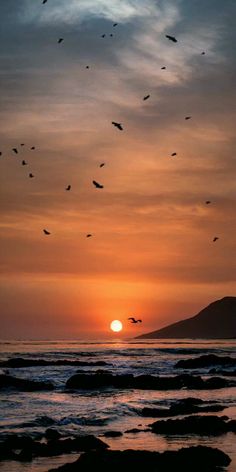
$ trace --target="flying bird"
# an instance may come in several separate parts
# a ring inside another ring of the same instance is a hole
[[[2,154],[2,152],[0,152],[0,157]]]
[[[71,185],[68,185],[66,189],[64,190],[69,191],[71,190]]]
[[[220,238],[218,237],[214,237],[213,240],[213,242],[215,242]]]
[[[13,148],[12,151],[16,154],[18,154],[18,152],[17,148]]]
[[[150,94],[149,94],[145,96],[143,98],[144,101],[150,98]]]
[[[31,173],[29,173],[29,178],[34,178],[34,175]]]
[[[135,324],[139,322],[141,323],[143,321],[139,319],[136,320],[134,317],[129,317],[128,320],[130,320],[132,324]]]
[[[118,24],[119,23],[115,23],[114,22],[113,27],[116,27]]]
[[[112,124],[120,130],[123,130],[122,124],[120,123],[119,123],[112,121]]]
[[[21,143],[21,146],[24,146],[24,143]]]
[[[176,151],[175,153],[174,151],[171,155],[172,157],[177,155]]]
[[[110,34],[110,37],[113,37],[113,34]]]
[[[64,38],[59,38],[57,42],[59,43],[57,44],[59,44],[64,41]]]
[[[187,120],[191,119],[191,116],[187,116],[186,115],[185,120]]]
[[[33,146],[29,149],[34,150],[35,150],[35,146]]]
[[[166,68],[166,66],[164,66],[160,68],[162,69],[160,70],[165,70]]]
[[[92,234],[87,234],[86,237],[88,238],[92,237]]]
[[[106,34],[104,34],[100,36],[103,38],[106,37]]]
[[[89,66],[87,64],[86,69],[89,69]]]
[[[201,55],[205,55],[206,54],[204,50],[202,53],[201,51]]]
[[[207,205],[211,203],[212,202],[208,200],[204,202],[206,203],[205,204]]]
[[[105,163],[101,163],[99,167],[101,168],[105,166]]]
[[[44,229],[43,230],[44,234],[46,235],[50,235],[51,234],[48,230]]]
[[[42,4],[48,3],[47,2],[47,0],[43,0]]]
[[[23,166],[28,165],[26,161],[24,160],[22,160],[22,164]]]
[[[175,37],[168,35],[166,35],[166,38],[175,43],[177,43],[177,39]]]
[[[93,179],[93,183],[96,188],[100,189],[104,188],[104,186],[100,184],[94,180]]]

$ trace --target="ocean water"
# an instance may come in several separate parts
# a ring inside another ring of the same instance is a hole
[[[188,397],[197,397],[206,400],[216,400],[229,407],[217,415],[226,415],[232,419],[236,419],[236,387],[224,389],[195,391],[191,390],[164,391],[144,390],[120,390],[106,389],[94,391],[77,391],[76,393],[66,392],[64,386],[69,377],[78,371],[87,373],[95,372],[100,369],[116,374],[133,373],[131,374],[175,375],[184,371],[172,368],[179,359],[186,359],[198,355],[213,353],[220,355],[236,356],[236,341],[169,340],[153,341],[120,341],[111,342],[53,341],[11,342],[0,342],[0,357],[1,361],[14,357],[18,357],[51,360],[65,359],[87,361],[85,362],[105,361],[109,365],[100,367],[52,366],[7,369],[12,376],[40,380],[52,381],[56,387],[55,391],[35,392],[25,392],[9,391],[0,393],[0,435],[2,439],[9,433],[28,434],[36,438],[43,433],[48,426],[49,418],[55,422],[53,426],[64,435],[93,434],[103,439],[102,434],[108,430],[117,430],[123,432],[128,429],[146,426],[157,419],[145,418],[138,415],[139,410],[145,406],[151,407],[168,406],[175,400]],[[160,451],[178,449],[184,446],[201,444],[220,448],[231,457],[232,461],[227,471],[236,472],[236,435],[232,433],[217,437],[211,436],[176,436],[168,437],[147,432],[136,434],[126,433],[118,438],[103,438],[114,449],[144,449]],[[0,472],[45,472],[50,468],[75,460],[79,454],[66,456],[36,459],[32,463],[4,462],[0,463]],[[193,373],[207,376],[208,369],[197,369]]]

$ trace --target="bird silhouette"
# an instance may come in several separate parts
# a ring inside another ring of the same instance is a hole
[[[205,55],[206,54],[204,50],[202,53],[201,51],[201,55]]]
[[[26,161],[24,160],[22,160],[22,164],[23,166],[28,165]]]
[[[166,38],[175,43],[177,43],[177,39],[175,37],[168,35],[166,35]]]
[[[110,37],[113,37],[113,34],[110,34]]]
[[[162,69],[160,70],[165,70],[166,68],[166,66],[164,66],[160,68]]]
[[[118,24],[119,23],[115,23],[114,22],[113,27],[116,27]]]
[[[185,120],[187,120],[191,119],[191,116],[187,116],[186,115]]]
[[[71,185],[68,185],[66,189],[64,190],[69,191],[71,190]]]
[[[213,240],[213,242],[215,242],[220,238],[218,237],[214,237]]]
[[[211,204],[211,201],[208,200],[206,201],[205,202],[206,205]]]
[[[86,237],[88,238],[92,237],[92,234],[87,234]]]
[[[93,179],[93,183],[96,188],[100,189],[104,188],[104,186],[100,184],[94,180]]]
[[[22,146],[24,146],[24,143],[19,144]]]
[[[34,178],[34,175],[31,173],[29,173],[29,178]]]
[[[64,41],[64,38],[59,38],[57,42],[59,43],[57,44],[59,44]]]
[[[48,3],[47,2],[47,0],[43,0],[42,4]]]
[[[2,154],[2,152],[0,152],[0,157]]]
[[[89,66],[87,64],[86,69],[89,69]]]
[[[122,124],[120,123],[119,123],[112,121],[112,124],[120,130],[123,130]]]
[[[29,149],[34,150],[35,150],[35,146],[33,146]]]
[[[105,38],[106,36],[106,34],[101,35],[102,38]]]
[[[176,151],[175,153],[174,151],[171,155],[172,157],[177,155]]]
[[[149,94],[145,96],[143,98],[144,101],[150,98],[150,94]]]
[[[130,320],[132,324],[135,324],[139,322],[141,323],[143,321],[141,319],[137,319],[137,320],[133,317],[129,317],[128,320]]]
[[[43,230],[44,234],[46,235],[50,235],[51,234],[48,230],[44,229]]]
[[[101,163],[99,167],[101,168],[105,166],[105,163]]]
[[[12,151],[16,154],[18,154],[18,152],[17,148],[12,148]]]

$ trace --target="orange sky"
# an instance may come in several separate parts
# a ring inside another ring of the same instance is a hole
[[[228,28],[235,9],[234,2],[206,1],[103,0],[39,2],[10,0],[0,5],[0,12],[3,25],[0,44],[1,80],[2,95],[0,108],[1,238],[0,310],[3,338],[50,338],[99,337],[109,335],[109,323],[116,318],[124,323],[123,335],[127,337],[159,328],[171,322],[194,314],[215,299],[235,294],[235,72],[233,28]],[[128,316],[142,317],[143,324],[130,326],[127,320]],[[176,36],[179,42],[173,43],[164,38],[167,33]],[[111,121],[122,122],[124,130],[120,131],[112,126]],[[105,186],[102,190],[95,189],[92,184],[93,178]],[[44,236],[42,229],[47,228],[52,235]],[[11,150],[14,146],[20,150],[17,156]],[[64,43],[57,44],[58,37],[64,37]],[[72,187],[70,193],[64,190],[69,183]],[[86,233],[93,233],[93,238],[86,239]],[[221,239],[212,244],[214,235]],[[29,165],[20,165],[23,158]],[[183,119],[191,114],[191,121]],[[29,171],[36,177],[29,179]],[[148,93],[151,98],[142,101]]]

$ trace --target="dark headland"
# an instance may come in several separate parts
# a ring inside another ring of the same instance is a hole
[[[206,338],[210,339],[227,338],[236,338],[236,297],[225,297],[210,304],[193,317],[182,320],[167,326],[161,329],[138,336],[136,339],[146,339],[169,338]]]

